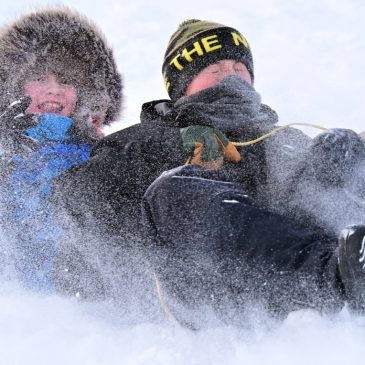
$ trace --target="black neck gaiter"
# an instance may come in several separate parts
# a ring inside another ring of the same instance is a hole
[[[174,104],[175,120],[175,125],[181,127],[198,124],[205,125],[218,129],[224,133],[238,132],[245,133],[245,131],[255,129],[258,133],[270,131],[277,120],[276,113],[266,106],[261,104],[261,97],[250,84],[235,76],[228,76],[215,86],[201,91],[189,96],[182,97]]]

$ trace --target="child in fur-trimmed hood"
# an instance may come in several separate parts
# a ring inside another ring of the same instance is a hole
[[[14,264],[21,280],[30,287],[48,291],[53,287],[49,274],[51,270],[56,243],[62,232],[50,211],[49,200],[53,179],[64,171],[84,162],[89,158],[92,146],[103,136],[102,127],[118,119],[122,100],[122,81],[116,65],[112,51],[99,29],[88,19],[75,11],[64,7],[40,9],[20,17],[0,30],[0,138],[2,174],[1,211],[3,227],[15,250]]]
[[[105,38],[96,25],[80,14],[65,7],[59,8],[50,8],[38,10],[21,17],[0,30],[0,85],[2,92],[0,100],[0,110],[5,110],[7,106],[21,95],[25,80],[52,73],[60,77],[61,82],[66,80],[77,88],[78,96],[76,107],[71,116],[76,122],[76,127],[81,133],[95,137],[95,133],[91,131],[86,132],[87,128],[93,129],[93,124],[99,126],[110,123],[118,119],[121,107],[122,91],[121,76],[118,72],[112,50],[108,45]]]

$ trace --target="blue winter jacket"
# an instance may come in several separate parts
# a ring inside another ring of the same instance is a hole
[[[53,179],[66,170],[85,161],[89,158],[91,150],[91,144],[78,142],[73,131],[74,121],[69,118],[52,114],[45,114],[40,117],[40,122],[34,127],[28,129],[23,133],[38,142],[39,147],[27,156],[14,156],[12,172],[7,179],[6,187],[7,211],[5,219],[15,245],[15,264],[16,270],[21,280],[27,287],[44,292],[53,292],[53,285],[51,275],[53,259],[57,242],[62,234],[62,230],[53,218],[50,206],[50,193]]]

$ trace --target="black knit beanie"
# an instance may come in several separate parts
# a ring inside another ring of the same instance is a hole
[[[200,20],[193,19],[182,22],[178,29],[170,38],[164,58],[162,70],[167,90],[171,99],[175,101],[181,97],[192,80],[202,69],[221,60],[227,59],[239,61],[246,65],[253,83],[254,75],[252,54],[248,42],[236,29],[221,24]]]

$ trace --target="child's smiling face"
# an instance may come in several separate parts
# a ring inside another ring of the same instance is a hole
[[[47,113],[60,115],[69,117],[74,111],[76,106],[77,96],[76,88],[72,85],[60,83],[56,76],[49,74],[36,80],[27,81],[24,86],[23,93],[31,97],[32,101],[27,110],[28,113],[37,114],[42,114]]]

